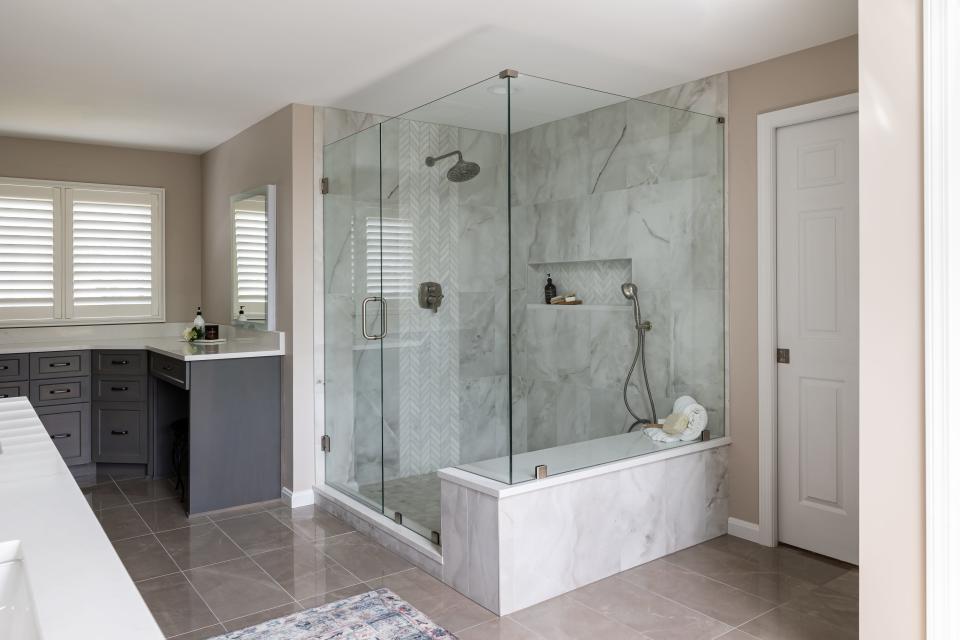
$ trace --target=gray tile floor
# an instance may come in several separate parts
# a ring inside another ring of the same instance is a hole
[[[359,488],[360,493],[377,504],[383,504],[388,512],[397,511],[402,513],[406,524],[428,539],[431,531],[440,531],[440,502],[441,482],[436,473],[419,475],[399,478],[369,485],[364,485]]]
[[[312,508],[290,509],[275,502],[187,519],[174,508],[171,487],[165,482],[103,475],[81,480],[83,491],[166,636],[182,640],[208,637],[380,587],[387,587],[463,640],[582,640],[604,638],[648,640],[807,640],[853,639],[857,637],[858,575],[854,567],[789,547],[769,549],[727,535],[622,573],[501,619],[326,513]]]

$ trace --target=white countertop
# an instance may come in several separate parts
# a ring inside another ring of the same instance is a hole
[[[161,640],[163,635],[32,407],[25,398],[0,399],[0,543],[18,540],[43,639]]]
[[[284,333],[280,332],[236,330],[231,327],[221,327],[227,341],[221,344],[201,345],[186,342],[179,336],[184,324],[163,325],[122,325],[97,327],[85,332],[65,330],[54,327],[17,331],[0,332],[0,354],[27,353],[50,351],[113,349],[147,350],[181,360],[190,361],[245,358],[285,355]]]

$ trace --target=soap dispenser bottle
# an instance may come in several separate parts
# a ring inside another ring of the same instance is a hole
[[[245,306],[240,304],[237,320],[240,327],[245,328],[246,326],[247,318],[245,312]]]
[[[199,329],[201,337],[202,337],[204,331],[205,323],[204,319],[203,319],[200,306],[198,306],[197,310],[193,324],[195,329]]]
[[[547,276],[547,280],[546,284],[544,288],[545,300],[546,304],[550,304],[552,299],[552,298],[556,297],[556,287],[553,283],[551,276],[548,272]]]

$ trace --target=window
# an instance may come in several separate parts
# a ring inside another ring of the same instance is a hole
[[[162,243],[163,189],[0,179],[0,325],[82,324],[163,320],[163,256]]]
[[[367,290],[369,294],[381,296],[385,298],[399,298],[413,294],[413,265],[412,224],[408,219],[371,217],[366,219],[366,250]]]

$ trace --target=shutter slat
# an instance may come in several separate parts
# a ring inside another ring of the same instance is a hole
[[[110,202],[97,202],[97,193],[84,191],[76,194],[73,201],[73,297],[75,306],[138,305],[151,305],[153,300],[153,208],[144,202],[143,193],[111,192]]]
[[[236,291],[237,303],[245,305],[247,315],[254,317],[265,308],[267,301],[268,244],[268,231],[265,202],[262,198],[247,199],[238,204],[234,211],[234,246],[236,266]]]
[[[367,291],[373,294],[394,297],[401,297],[412,295],[414,289],[413,272],[413,234],[412,223],[408,220],[400,218],[387,218],[372,217],[366,219],[366,267]]]
[[[54,193],[52,188],[34,188],[26,189],[12,185],[0,185],[0,318],[44,319],[54,317]],[[27,190],[37,197],[26,197]]]

